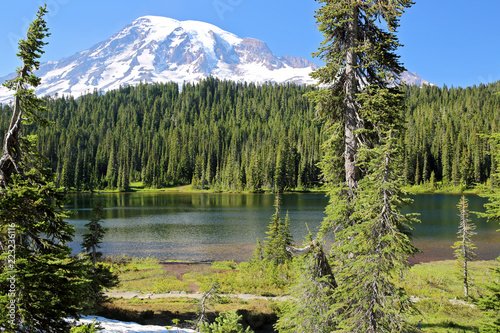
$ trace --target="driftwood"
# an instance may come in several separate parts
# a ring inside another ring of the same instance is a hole
[[[287,246],[286,249],[289,253],[295,256],[298,256],[308,254],[315,246],[315,241],[312,241],[310,244],[301,248],[297,248],[292,246]]]
[[[293,246],[286,247],[286,250],[293,255],[298,256],[307,254],[313,251],[313,275],[315,279],[320,279],[331,287],[336,289],[337,284],[333,273],[327,257],[324,252],[323,247],[315,240],[309,244],[301,248],[291,247]]]
[[[207,321],[207,303],[211,300],[215,299],[219,297],[218,292],[219,288],[217,283],[214,283],[208,291],[204,293],[202,298],[200,302],[200,314],[196,320],[194,322],[194,326],[197,331],[199,331],[199,325],[202,323]]]

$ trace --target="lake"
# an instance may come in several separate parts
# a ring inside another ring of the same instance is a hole
[[[106,206],[104,226],[108,228],[101,250],[106,255],[154,256],[158,258],[197,261],[232,260],[240,261],[246,260],[251,256],[256,244],[256,239],[264,240],[269,222],[275,210],[273,194],[207,194],[158,192],[160,193],[137,193],[89,195],[72,195],[66,208],[75,213],[69,220],[75,227],[75,239],[70,245],[75,253],[81,252],[80,243],[86,230],[84,226],[92,217],[92,210],[98,197],[104,200]],[[423,252],[411,260],[414,262],[447,259],[453,259],[453,250],[451,246],[456,240],[459,219],[457,206],[460,196],[456,195],[433,194],[412,196],[415,202],[404,211],[419,213],[422,222],[414,226],[414,244]],[[283,218],[288,210],[291,221],[291,231],[297,244],[301,244],[307,232],[307,226],[315,234],[324,216],[324,209],[328,201],[324,194],[306,193],[304,194],[286,194],[282,196],[281,210]],[[494,259],[500,255],[500,233],[498,224],[478,219],[472,214],[470,215],[477,227],[477,234],[473,238],[479,259]],[[477,196],[468,196],[470,211],[484,211],[483,205],[487,200]]]

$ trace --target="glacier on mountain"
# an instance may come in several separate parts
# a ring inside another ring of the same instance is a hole
[[[193,21],[179,21],[169,18],[154,16],[145,16],[139,18],[109,38],[88,49],[57,61],[50,61],[42,64],[37,74],[42,80],[42,85],[35,91],[39,95],[70,95],[77,96],[96,90],[108,91],[126,85],[134,85],[140,82],[162,82],[173,81],[181,84],[185,82],[195,82],[208,76],[237,81],[266,82],[308,84],[315,83],[308,75],[317,65],[304,59],[287,56],[276,57],[264,42],[250,38],[242,38],[208,23]],[[0,101],[8,99],[11,94],[3,87],[0,91]]]
[[[49,61],[42,64],[37,74],[42,80],[42,84],[35,90],[39,96],[50,95],[71,95],[75,97],[95,91],[106,91],[129,85],[135,85],[141,82],[151,83],[174,82],[179,84],[196,82],[209,76],[240,82],[315,84],[314,80],[310,77],[310,73],[317,68],[316,64],[299,57],[286,56],[278,57],[269,48],[265,42],[251,38],[242,38],[208,23],[196,21],[178,21],[170,18],[154,16],[145,16],[139,18],[109,38],[88,49],[57,61]],[[0,102],[4,103],[12,99],[12,93],[2,86],[0,90]],[[426,81],[409,74],[409,78],[420,83]],[[0,82],[12,78],[12,74],[0,79]]]

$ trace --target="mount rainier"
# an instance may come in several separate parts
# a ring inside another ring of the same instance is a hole
[[[210,75],[222,79],[237,81],[309,84],[313,84],[314,80],[308,74],[318,66],[308,60],[298,57],[285,56],[279,57],[274,55],[265,42],[251,38],[240,38],[211,24],[195,21],[179,21],[169,18],[153,16],[143,16],[105,40],[88,49],[57,61],[50,61],[42,64],[37,74],[42,79],[42,83],[35,92],[39,95],[71,95],[76,97],[95,90],[107,91],[127,85],[133,85],[142,82],[162,82],[173,81],[181,84],[185,82],[195,82]],[[0,90],[0,102],[6,102],[12,98],[12,93],[2,86]],[[0,78],[1,83],[15,75]]]

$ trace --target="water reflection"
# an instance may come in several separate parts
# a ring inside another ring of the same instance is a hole
[[[143,256],[150,255],[165,258],[185,260],[223,260],[227,259],[246,260],[251,255],[257,238],[263,240],[266,236],[267,227],[274,210],[274,194],[197,194],[175,193],[132,193],[130,194],[105,194],[98,196],[106,202],[105,217],[105,225],[109,230],[104,240],[102,251],[106,254],[128,254],[134,256]],[[435,259],[448,259],[452,257],[451,245],[455,242],[458,223],[458,211],[456,207],[460,197],[453,195],[417,195],[414,204],[406,210],[420,213],[421,224],[415,226],[415,244],[425,252],[418,258]],[[291,219],[291,231],[297,243],[301,243],[307,232],[306,223],[312,232],[316,232],[323,218],[327,199],[323,194],[287,194],[282,197],[282,216],[288,211]],[[98,197],[89,195],[73,195],[67,209],[75,212],[70,221],[75,227],[76,236],[72,246],[75,252],[80,251],[81,238],[85,230],[84,226],[92,217],[92,210]],[[500,233],[496,233],[497,225],[473,217],[477,227],[478,235],[474,238],[480,258],[491,259],[499,255],[499,248]],[[469,196],[469,204],[470,210],[482,211],[485,199],[475,196]]]

